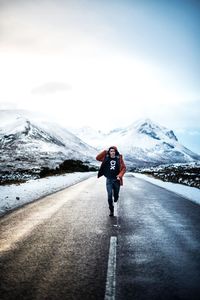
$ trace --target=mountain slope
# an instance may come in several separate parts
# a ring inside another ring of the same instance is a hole
[[[183,163],[200,160],[200,156],[194,153],[179,143],[178,140],[173,131],[153,122],[149,119],[143,119],[133,123],[129,127],[115,129],[106,134],[101,134],[98,139],[94,139],[91,134],[88,134],[89,130],[88,130],[84,137],[83,131],[80,132],[76,131],[76,134],[81,137],[84,141],[100,150],[101,149],[105,149],[112,145],[116,145],[124,156],[125,159],[128,165],[135,166],[144,166],[164,164],[175,163]]]
[[[1,171],[8,172],[19,170],[32,170],[44,167],[54,169],[66,159],[70,159],[93,162],[97,151],[92,147],[88,145],[73,134],[72,133],[56,124],[35,120],[30,114],[25,111],[5,111],[0,111],[0,167]]]

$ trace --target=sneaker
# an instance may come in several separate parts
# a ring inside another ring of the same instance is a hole
[[[114,213],[112,212],[110,212],[109,216],[113,217],[114,215]]]
[[[115,204],[118,200],[118,197],[117,199],[114,199]]]

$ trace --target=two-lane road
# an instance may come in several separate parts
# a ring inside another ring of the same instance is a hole
[[[36,299],[40,300],[73,299],[104,299],[106,293],[109,294],[106,287],[108,261],[113,261],[109,258],[110,237],[116,237],[117,241],[116,254],[116,267],[111,270],[115,272],[113,287],[115,288],[110,298],[118,300],[127,299],[189,299],[200,299],[200,235],[199,231],[200,219],[200,210],[199,206],[175,194],[130,175],[126,175],[120,195],[118,206],[118,217],[112,218],[108,217],[108,208],[106,199],[105,178],[97,179],[93,177],[62,191],[58,192],[26,206],[0,219],[0,299]]]

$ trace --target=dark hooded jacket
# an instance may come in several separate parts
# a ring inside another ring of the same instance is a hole
[[[109,156],[109,151],[105,150],[101,152],[96,156],[96,160],[97,160],[102,162],[100,168],[98,172],[98,178],[104,175],[104,166]],[[119,172],[118,176],[120,177],[120,185],[123,185],[123,175],[125,174],[126,170],[126,168],[122,155],[120,154],[119,153],[116,146],[113,146],[108,149],[113,148],[116,150],[116,156],[119,157]]]

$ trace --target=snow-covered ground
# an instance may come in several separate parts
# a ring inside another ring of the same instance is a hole
[[[10,185],[0,186],[0,215],[2,215],[9,211],[40,198],[70,186],[97,174],[93,172],[76,172],[74,173],[70,173],[63,175],[46,177],[41,179],[33,180],[28,181],[24,183],[18,185],[14,184]]]
[[[10,185],[0,186],[0,215],[2,215],[9,211],[40,198],[70,186],[79,182],[92,176],[96,176],[96,172],[87,172],[85,173],[79,172],[56,176],[52,176],[40,179],[27,181],[28,182],[17,185],[15,184]],[[155,184],[174,192],[181,195],[186,198],[196,203],[200,204],[200,190],[196,188],[186,186],[181,184],[177,184],[168,182],[164,182],[139,173],[128,173],[133,175],[136,177],[141,178]]]
[[[135,173],[131,173],[136,177],[141,178],[152,183],[162,187],[166,189],[174,192],[194,202],[198,204],[200,204],[200,189],[193,187],[186,186],[182,184],[178,184],[169,182],[163,182],[162,180],[156,179],[153,178],[143,174]]]

